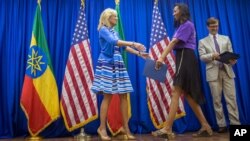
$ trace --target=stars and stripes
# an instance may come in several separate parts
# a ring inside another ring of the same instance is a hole
[[[92,85],[94,73],[93,70],[91,54],[90,45],[88,37],[88,33],[86,21],[84,7],[80,7],[79,16],[76,25],[74,33],[71,47],[65,71],[65,74],[62,88],[61,105],[61,109],[64,119],[66,127],[69,131],[76,129],[84,125],[97,118],[98,114],[97,107],[97,101],[96,96],[90,89]]]

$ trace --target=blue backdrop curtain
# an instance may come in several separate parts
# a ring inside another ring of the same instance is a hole
[[[36,5],[36,0],[0,0],[0,58],[1,62],[0,67],[0,138],[10,138],[18,136],[25,136],[29,135],[27,128],[27,121],[20,106],[20,99],[25,71],[27,56],[31,38],[32,27]],[[242,124],[250,124],[250,112],[249,108],[250,92],[249,84],[250,80],[250,50],[249,46],[250,22],[250,0],[159,0],[159,8],[169,36],[171,38],[174,32],[172,11],[173,7],[176,2],[185,2],[190,8],[192,19],[195,25],[197,33],[197,41],[208,34],[205,23],[207,18],[211,16],[217,17],[220,21],[219,29],[219,33],[230,36],[233,46],[234,51],[242,56],[234,67],[236,78],[237,99],[239,110],[240,119]],[[44,27],[59,92],[60,94],[67,59],[74,28],[77,19],[77,15],[80,5],[80,0],[42,0],[42,15]],[[147,96],[145,88],[145,78],[142,74],[143,70],[144,60],[128,54],[128,70],[135,92],[131,94],[131,99],[132,115],[129,124],[133,133],[148,133],[155,129],[152,124],[147,106]],[[120,6],[121,14],[125,36],[127,40],[140,42],[149,48],[153,2],[153,0],[120,0]],[[86,10],[90,42],[91,43],[93,63],[96,64],[100,49],[98,41],[98,34],[97,27],[100,14],[106,7],[115,8],[115,4],[114,0],[86,0]],[[174,125],[174,130],[179,133],[190,131],[198,130],[200,126],[190,107],[185,103],[187,115],[183,118],[177,120]],[[203,91],[207,100],[206,104],[202,105],[203,111],[211,126],[215,129],[217,128],[209,89],[205,79],[204,63],[200,62]],[[77,131],[70,133],[66,131],[62,118],[60,118],[43,131],[41,135],[45,137],[54,137],[74,135]],[[86,133],[95,134],[99,125],[99,120],[95,120],[84,127]],[[102,97],[98,97],[99,106]]]

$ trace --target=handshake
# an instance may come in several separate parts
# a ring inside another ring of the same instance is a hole
[[[139,43],[133,42],[131,47],[136,50],[138,50],[134,53],[141,57],[145,59],[148,58],[149,58],[149,54],[146,52],[146,48],[143,44]]]

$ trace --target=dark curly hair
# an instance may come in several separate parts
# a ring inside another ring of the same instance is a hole
[[[183,3],[176,3],[175,6],[177,6],[179,8],[180,12],[180,18],[178,20],[174,19],[174,25],[175,27],[179,27],[180,25],[188,20],[190,20],[190,14],[189,9],[187,5]]]

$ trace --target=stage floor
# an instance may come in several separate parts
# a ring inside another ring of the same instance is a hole
[[[192,137],[192,133],[187,133],[183,134],[177,134],[175,140],[172,141],[229,141],[229,133],[220,133],[222,134],[214,133],[215,134],[211,137],[202,137],[196,138]],[[151,136],[153,135],[147,134],[136,134],[136,140],[139,141],[167,141],[167,139],[155,137]],[[72,137],[66,137],[64,138],[49,138],[43,139],[41,140],[48,141],[76,141],[78,140],[76,138]],[[89,138],[84,139],[80,139],[77,141],[101,141],[101,139],[96,135],[97,136],[92,136]],[[27,139],[25,138],[16,138],[12,139],[0,139],[0,141],[27,141]],[[120,136],[118,137],[114,137],[113,136],[112,141],[118,141],[125,140]]]

